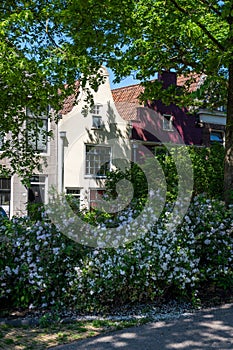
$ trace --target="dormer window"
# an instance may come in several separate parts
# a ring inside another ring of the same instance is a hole
[[[100,104],[96,104],[92,107],[91,111],[92,117],[92,128],[98,129],[102,127],[103,123],[102,121],[102,117],[101,112],[102,114],[102,107],[104,107]]]
[[[163,130],[168,131],[173,131],[173,116],[168,114],[164,114],[163,117]]]

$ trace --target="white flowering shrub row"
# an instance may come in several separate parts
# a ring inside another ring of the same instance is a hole
[[[55,227],[46,219],[40,222],[33,222],[27,217],[22,218],[14,218],[10,221],[1,222],[0,230],[0,277],[1,297],[8,298],[13,305],[23,307],[34,307],[38,306],[45,307],[59,303],[68,303],[66,292],[72,283],[73,276],[70,273],[77,262],[81,260],[87,250],[70,240],[65,236],[57,231]]]
[[[27,218],[15,219],[1,224],[0,275],[1,297],[9,298],[15,306],[33,307],[70,306],[89,311],[126,303],[153,300],[166,294],[168,290],[172,293],[192,296],[200,287],[203,282],[209,282],[228,287],[233,283],[232,261],[233,257],[233,213],[232,208],[226,209],[223,203],[216,200],[208,200],[200,196],[193,200],[181,224],[177,224],[175,228],[168,225],[172,209],[167,208],[163,215],[143,237],[118,248],[89,248],[79,245],[62,234],[46,219],[40,222],[33,223]]]

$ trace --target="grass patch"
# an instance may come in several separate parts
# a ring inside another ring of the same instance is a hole
[[[0,349],[16,350],[29,350],[33,349],[40,350],[44,350],[50,347],[68,343],[97,335],[101,333],[125,328],[133,326],[137,326],[145,323],[150,320],[147,318],[143,318],[139,320],[119,321],[97,320],[83,322],[79,321],[68,324],[64,324],[54,323],[46,327],[26,327],[0,326]]]

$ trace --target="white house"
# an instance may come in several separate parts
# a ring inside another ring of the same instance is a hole
[[[81,207],[85,207],[94,206],[97,198],[104,193],[104,180],[106,176],[106,171],[113,169],[116,162],[118,166],[126,161],[130,161],[131,153],[129,135],[130,130],[128,122],[122,119],[117,110],[114,103],[110,87],[108,71],[102,66],[101,73],[104,78],[104,83],[100,85],[97,92],[92,91],[94,103],[93,107],[86,107],[86,92],[80,88],[77,101],[70,99],[72,105],[66,104],[58,127],[60,136],[61,161],[63,172],[60,176],[61,180],[59,184],[60,190],[66,193],[74,195],[79,198]],[[72,104],[76,102],[79,104]]]

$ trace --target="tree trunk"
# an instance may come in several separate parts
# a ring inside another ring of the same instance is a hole
[[[225,142],[225,150],[224,171],[224,198],[226,205],[233,204],[233,63],[230,63],[229,68],[228,90],[227,113],[226,127]]]

